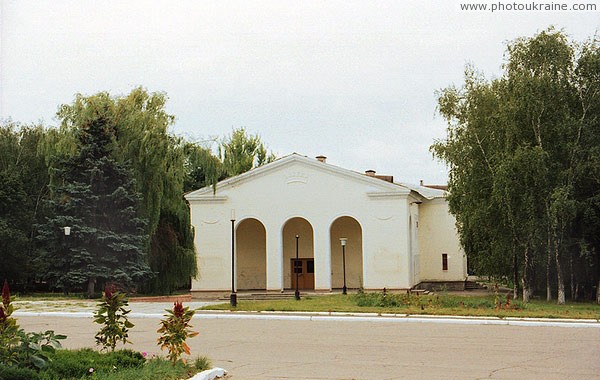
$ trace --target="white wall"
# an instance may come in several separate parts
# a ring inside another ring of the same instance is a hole
[[[427,201],[420,205],[419,210],[418,242],[420,251],[420,281],[461,281],[465,279],[467,275],[466,264],[466,257],[461,247],[455,224],[455,218],[449,213],[446,199],[437,199]],[[442,253],[448,254],[448,270],[442,270]]]

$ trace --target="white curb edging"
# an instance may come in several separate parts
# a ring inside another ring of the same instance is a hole
[[[288,313],[284,312],[274,313],[250,312],[238,312],[224,311],[222,312],[196,312],[193,319],[237,319],[307,321],[368,322],[391,323],[435,323],[481,325],[541,326],[551,327],[584,328],[600,328],[600,321],[594,320],[570,320],[535,318],[516,318],[480,317],[443,316],[407,315],[380,315],[353,313],[338,315],[327,315],[330,313]],[[37,312],[17,311],[12,314],[18,316],[52,316],[59,317],[92,318],[93,312]],[[164,314],[150,313],[129,313],[130,318],[163,318]]]
[[[221,368],[216,367],[212,369],[203,371],[195,375],[191,378],[188,380],[212,380],[225,376],[227,373],[227,371]]]

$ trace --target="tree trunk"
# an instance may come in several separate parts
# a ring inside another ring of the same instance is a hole
[[[551,265],[552,249],[551,245],[550,236],[548,236],[547,249],[547,253],[546,274],[546,290],[547,296],[546,298],[549,303],[552,300],[550,274],[551,276]]]
[[[565,298],[565,293],[564,280],[562,275],[562,271],[560,262],[559,251],[559,244],[555,241],[554,247],[556,263],[557,279],[557,285],[558,289],[557,296],[557,303],[560,305],[564,305],[566,301]]]
[[[530,300],[531,295],[530,280],[529,278],[530,274],[529,265],[530,267],[529,258],[529,247],[525,248],[524,256],[524,260],[523,283],[523,302],[527,304]]]
[[[571,300],[575,300],[576,298],[575,280],[574,276],[573,265],[573,254],[571,250],[569,252],[569,261],[570,281],[570,296]]]
[[[87,297],[89,298],[93,298],[95,292],[95,288],[96,278],[94,277],[90,277],[88,281],[87,290]]]
[[[518,299],[519,284],[518,263],[516,251],[513,247],[513,281],[514,285],[513,292],[513,299]]]

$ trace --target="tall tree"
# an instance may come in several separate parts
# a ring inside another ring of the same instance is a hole
[[[62,130],[77,130],[78,126],[86,123],[96,115],[101,115],[115,126],[116,145],[114,154],[120,162],[130,164],[133,169],[136,182],[136,188],[142,195],[142,215],[147,218],[148,262],[156,276],[145,286],[147,291],[168,293],[176,289],[189,286],[190,279],[196,275],[196,257],[193,242],[189,237],[192,233],[187,206],[183,197],[185,141],[169,132],[175,117],[165,112],[166,95],[162,93],[149,93],[142,88],[136,88],[125,96],[114,97],[107,93],[103,92],[90,96],[77,95],[73,104],[61,106],[58,115],[62,122]]]
[[[589,237],[581,236],[583,228],[575,222],[581,221],[582,205],[591,203],[600,190],[597,179],[583,174],[594,156],[594,146],[589,143],[597,138],[599,114],[597,104],[600,82],[599,47],[597,39],[580,45],[570,42],[564,34],[551,28],[531,38],[521,38],[509,44],[505,73],[501,78],[488,82],[469,68],[463,89],[449,88],[442,91],[439,98],[440,111],[449,123],[447,139],[432,145],[433,154],[450,164],[450,209],[457,217],[458,228],[469,259],[474,261],[481,273],[509,277],[508,264],[512,255],[512,277],[515,283],[519,273],[523,284],[523,299],[527,301],[544,271],[549,295],[551,282],[556,283],[558,303],[565,303],[565,267],[570,270],[571,296],[575,298],[576,263],[587,265],[597,262],[596,245],[590,248]],[[600,274],[596,268],[592,277],[597,281]],[[587,194],[580,193],[577,188],[586,188]],[[588,277],[585,286],[592,287]],[[586,247],[582,252],[575,247]]]
[[[87,285],[88,296],[93,296],[96,282],[114,282],[131,288],[152,274],[145,260],[147,242],[146,221],[139,216],[141,198],[136,190],[133,172],[125,165],[116,161],[112,154],[115,148],[116,127],[100,113],[77,130],[78,154],[59,161],[55,168],[58,185],[53,188],[53,198],[49,205],[55,214],[40,226],[38,238],[47,248],[45,257],[49,265],[47,276],[56,286],[67,290],[74,286]],[[73,231],[64,249],[60,249],[61,230],[67,225]]]
[[[8,279],[18,286],[26,286],[26,281],[33,279],[38,273],[43,271],[43,263],[38,260],[34,252],[33,237],[33,224],[43,219],[42,204],[48,193],[47,189],[48,181],[48,169],[43,156],[37,149],[44,136],[44,129],[40,126],[26,126],[11,122],[0,124],[0,260],[3,264],[0,269],[0,279]]]
[[[275,155],[268,152],[266,147],[258,135],[249,135],[244,127],[235,130],[228,136],[223,139],[219,147],[219,157],[222,163],[223,170],[227,177],[234,176],[271,162],[275,159]]]

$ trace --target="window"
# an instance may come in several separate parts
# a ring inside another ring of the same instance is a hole
[[[294,273],[302,274],[303,273],[302,262],[301,260],[293,260],[294,266]]]
[[[448,255],[445,253],[443,253],[442,256],[442,269],[445,271],[449,270],[448,269]]]

